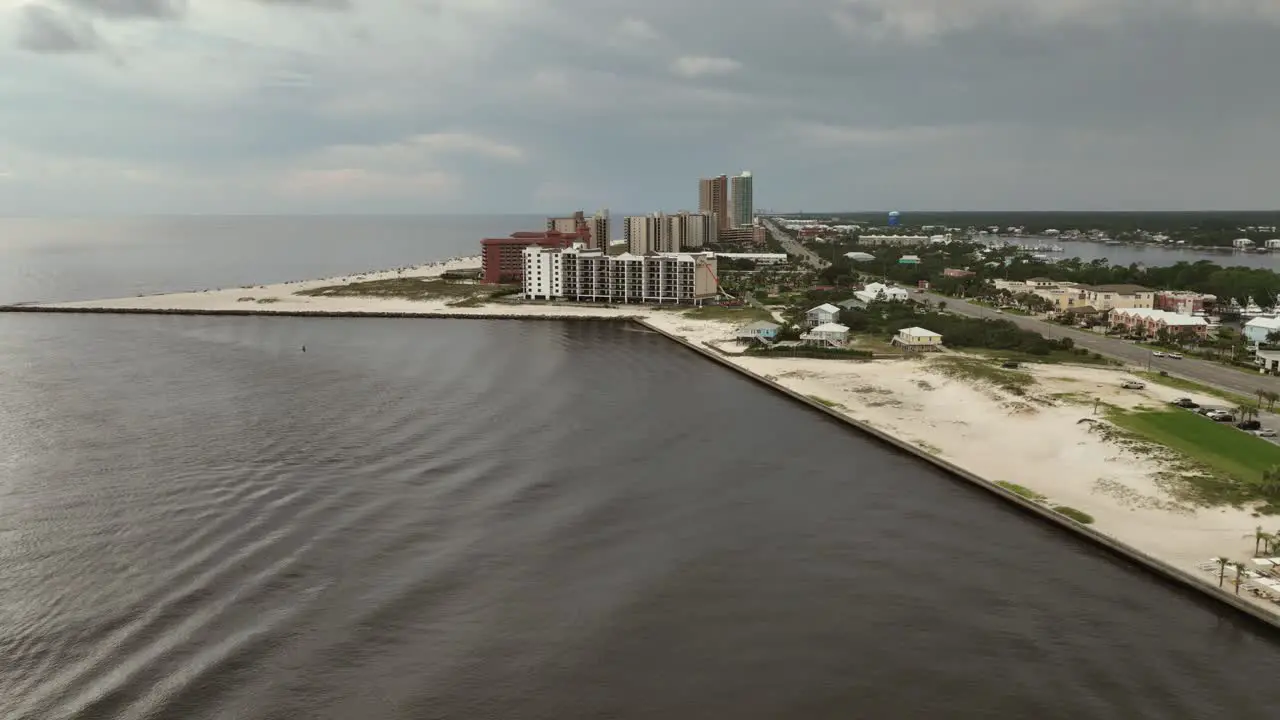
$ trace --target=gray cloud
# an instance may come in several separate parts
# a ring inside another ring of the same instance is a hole
[[[171,19],[183,17],[188,9],[188,0],[63,0],[63,2],[80,9],[98,14],[104,17],[117,19],[132,18]]]
[[[51,8],[39,5],[27,5],[20,9],[18,22],[17,47],[30,52],[52,54],[65,54],[94,52],[102,47],[102,42],[92,24],[78,17],[59,12]]]
[[[252,0],[259,4],[271,6],[284,6],[319,9],[326,10],[346,10],[351,9],[352,5],[350,0]]]
[[[1193,208],[1273,205],[1280,174],[1280,150],[1270,137],[1280,122],[1280,101],[1270,69],[1280,65],[1280,49],[1273,40],[1278,18],[1264,0],[1175,0],[1144,4],[1094,0],[836,0],[783,4],[767,0],[557,0],[360,0],[337,22],[325,13],[294,13],[283,27],[245,0],[196,0],[193,11],[154,34],[126,31],[126,23],[99,23],[106,40],[127,49],[129,64],[54,63],[35,54],[17,55],[0,88],[0,155],[33,198],[31,177],[47,176],[46,203],[70,202],[58,191],[72,158],[95,158],[76,177],[105,173],[120,203],[131,197],[139,212],[156,211],[156,177],[164,177],[165,203],[185,209],[217,197],[220,210],[275,208],[279,210],[524,211],[564,204],[638,211],[685,208],[695,202],[692,179],[711,172],[754,171],[761,206],[779,208]],[[253,0],[260,5],[338,7],[331,2]],[[494,166],[494,147],[528,160]],[[94,28],[60,17],[60,28]]]

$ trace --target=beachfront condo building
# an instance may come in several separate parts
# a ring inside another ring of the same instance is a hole
[[[530,246],[523,249],[523,296],[530,300],[568,300],[578,302],[642,303],[681,303],[697,305],[715,297],[718,291],[715,255],[710,253],[676,253],[640,255],[629,253],[614,256],[578,244],[573,247],[560,249]]]
[[[608,246],[610,232],[609,213],[607,209],[602,209],[590,217],[586,216],[584,211],[577,211],[570,216],[548,217],[545,229],[567,234],[580,232],[585,228],[589,235],[587,246],[591,248],[603,248]]]
[[[629,252],[636,255],[643,255],[651,253],[671,253],[698,249],[715,241],[717,233],[717,221],[712,213],[682,211],[672,215],[662,213],[640,216],[631,216],[624,218],[623,229]]]
[[[732,227],[729,209],[729,182],[727,176],[721,175],[713,178],[703,178],[699,180],[699,204],[698,208],[700,212],[709,213],[715,216],[718,227],[722,229],[728,229]]]
[[[486,238],[481,241],[482,268],[484,282],[492,284],[521,282],[524,271],[522,251],[529,247],[556,248],[570,248],[576,243],[586,244],[589,240],[589,232],[582,230],[578,232],[566,233],[551,229],[542,232],[517,232],[506,238]]]
[[[749,171],[744,171],[740,175],[730,178],[730,198],[729,209],[730,219],[729,226],[735,228],[750,227],[754,220],[753,193],[753,177]]]

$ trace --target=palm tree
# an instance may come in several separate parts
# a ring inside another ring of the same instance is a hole
[[[1234,580],[1235,588],[1235,594],[1239,595],[1242,580],[1243,564],[1239,563],[1235,563],[1236,575]]]
[[[1259,549],[1261,548],[1265,548],[1266,542],[1270,536],[1263,530],[1261,526],[1257,526],[1254,533],[1243,536],[1246,539],[1252,536],[1255,540],[1255,557],[1260,556]]]
[[[1224,556],[1221,556],[1214,559],[1219,565],[1220,569],[1219,580],[1219,586],[1221,589],[1224,579],[1226,566],[1232,563]]]
[[[1273,391],[1265,391],[1264,398],[1268,404],[1268,411],[1274,410],[1276,402],[1280,400],[1280,393]]]

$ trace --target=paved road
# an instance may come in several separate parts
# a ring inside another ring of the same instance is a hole
[[[789,255],[799,256],[802,261],[819,270],[826,267],[830,263],[820,258],[816,253],[802,245],[789,235],[782,231],[771,219],[763,219],[763,224]]]
[[[1251,398],[1259,388],[1280,392],[1280,378],[1248,373],[1192,358],[1183,359],[1153,358],[1147,349],[1119,339],[1101,336],[1095,333],[1066,327],[1034,318],[1004,313],[955,298],[929,293],[913,293],[913,297],[930,300],[935,303],[946,302],[946,309],[966,316],[1009,320],[1021,327],[1051,338],[1070,337],[1076,345],[1136,366],[1146,367],[1149,362],[1153,371],[1165,370],[1170,374],[1237,393]]]

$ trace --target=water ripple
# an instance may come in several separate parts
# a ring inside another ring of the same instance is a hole
[[[0,356],[0,716],[22,720],[437,717],[837,717],[1142,718],[1266,716],[1275,708],[1266,684],[1280,671],[1280,647],[1256,628],[968,490],[912,460],[892,454],[654,336],[603,324],[40,317],[0,317],[0,332],[14,352]]]

